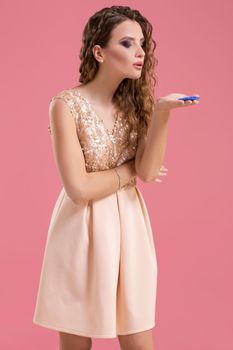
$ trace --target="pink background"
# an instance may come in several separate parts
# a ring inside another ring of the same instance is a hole
[[[158,262],[158,288],[156,318],[157,325],[153,331],[155,350],[227,350],[233,348],[233,294],[232,271],[233,264],[232,239],[232,113],[232,1],[173,1],[128,1],[121,3],[110,1],[52,1],[25,1],[1,2],[0,24],[3,35],[1,55],[1,107],[1,163],[2,167],[1,178],[1,293],[0,303],[1,315],[1,349],[36,350],[58,348],[57,332],[32,324],[39,277],[49,222],[54,203],[62,185],[55,168],[47,126],[49,99],[59,91],[78,84],[79,53],[82,30],[89,17],[102,7],[114,5],[128,5],[136,8],[151,21],[154,28],[153,38],[158,42],[156,53],[159,60],[158,71],[159,78],[158,89],[160,97],[173,92],[201,95],[200,105],[173,110],[170,120],[167,148],[164,163],[169,170],[162,183],[146,184],[138,180],[151,217]],[[94,349],[120,349],[116,339],[93,339]]]

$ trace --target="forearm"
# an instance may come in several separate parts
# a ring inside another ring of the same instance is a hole
[[[138,175],[143,181],[148,182],[154,181],[158,175],[160,168],[163,163],[165,154],[167,139],[168,130],[169,110],[162,110],[155,109],[148,131],[147,137],[145,145],[137,170]]]
[[[119,180],[115,170],[113,169],[108,169],[108,170],[86,173],[86,177],[82,182],[81,191],[79,191],[80,195],[76,200],[76,203],[79,203],[81,199],[85,201],[88,200],[97,200],[116,192],[119,187]],[[120,182],[122,187],[130,182],[136,175],[135,164],[134,166],[135,160],[133,159],[115,168],[120,176]]]

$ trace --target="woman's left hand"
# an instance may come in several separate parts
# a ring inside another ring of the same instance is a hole
[[[199,103],[199,100],[188,100],[184,101],[182,100],[178,100],[179,98],[189,96],[184,94],[178,93],[171,93],[166,96],[158,98],[155,104],[155,108],[160,111],[169,111],[173,108],[190,106],[191,105],[195,105]],[[193,95],[199,97],[201,97],[197,94]]]
[[[162,112],[158,114],[164,119],[167,120],[169,117],[169,113],[172,108],[182,107],[199,104],[199,100],[188,100],[184,101],[182,100],[178,100],[179,98],[189,96],[184,94],[178,93],[171,93],[166,96],[158,98],[155,104],[155,111]],[[163,165],[162,164],[159,171],[158,176],[166,176],[167,174],[168,169]],[[162,180],[157,177],[156,176],[155,182],[162,182]],[[197,94],[193,95],[199,97],[201,97]]]

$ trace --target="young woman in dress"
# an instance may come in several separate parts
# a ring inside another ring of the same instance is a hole
[[[68,350],[91,349],[93,337],[100,338],[113,338],[117,336],[122,350],[153,349],[152,329],[154,325],[157,273],[157,263],[151,226],[146,206],[136,181],[137,176],[144,182],[162,181],[159,177],[167,174],[167,169],[163,164],[167,139],[168,123],[171,109],[195,104],[199,101],[183,101],[177,99],[187,95],[175,92],[159,99],[154,96],[153,88],[157,81],[154,69],[157,61],[153,54],[156,44],[152,37],[152,26],[140,12],[127,6],[113,6],[99,10],[90,18],[84,29],[80,54],[80,85],[62,90],[51,99],[49,111],[49,128],[56,165],[62,180],[63,186],[53,211],[46,244],[33,323],[59,331],[59,350]]]

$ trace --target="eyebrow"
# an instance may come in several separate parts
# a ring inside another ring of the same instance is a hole
[[[128,39],[134,41],[135,41],[135,38],[134,38],[130,36],[126,36],[120,39],[120,40],[124,39]],[[146,39],[144,37],[140,39],[140,41],[144,41]]]

